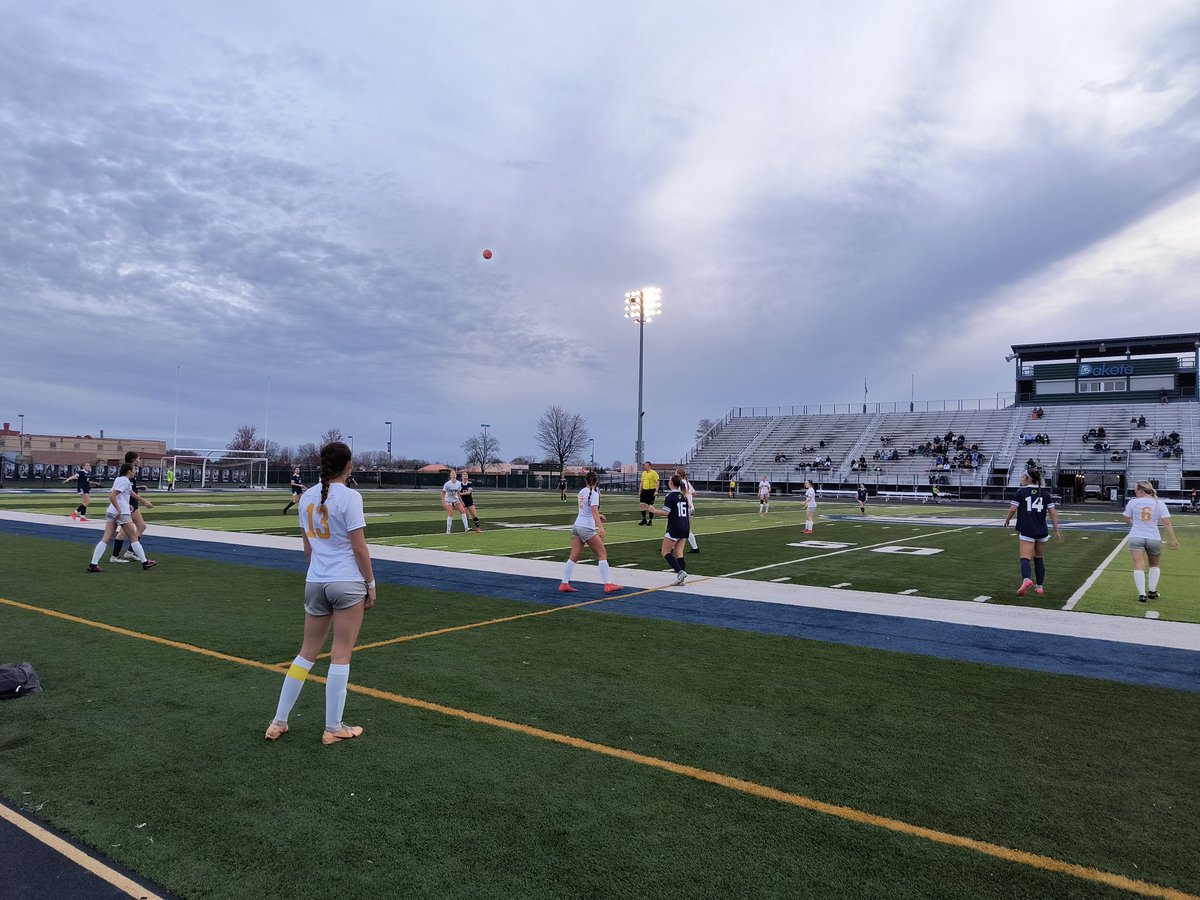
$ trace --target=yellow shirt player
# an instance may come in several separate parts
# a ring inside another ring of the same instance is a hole
[[[641,520],[638,525],[650,525],[654,517],[655,501],[659,484],[659,475],[652,467],[650,462],[646,460],[643,464],[643,470],[641,474],[641,489],[639,498],[640,504]]]
[[[736,478],[731,478],[729,482],[729,497],[732,498],[735,496],[737,484]]]

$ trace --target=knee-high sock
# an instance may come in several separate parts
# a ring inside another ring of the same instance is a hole
[[[569,583],[574,566],[575,568],[575,563],[573,560],[569,560],[565,563],[562,581],[564,583]]]
[[[451,516],[447,516],[446,527],[446,533],[449,534],[451,533],[452,525],[452,521],[453,521]]]
[[[135,541],[130,543],[130,548],[134,554],[136,559],[141,562],[146,562],[146,556],[140,541]]]
[[[297,655],[284,679],[274,719],[278,724],[286,724],[291,710],[298,698],[314,662]]]
[[[673,552],[667,552],[663,557],[673,571],[677,573],[679,572],[679,565],[675,557]]]
[[[331,664],[328,671],[326,687],[326,730],[335,730],[341,726],[347,692],[350,664]]]
[[[1146,578],[1144,570],[1134,570],[1133,575],[1134,580],[1139,596],[1146,595]]]
[[[91,561],[91,564],[95,565],[98,564],[104,553],[107,548],[107,544],[102,541],[95,545]]]
[[[679,567],[679,571],[686,573],[686,558],[683,554],[675,558]]]
[[[468,518],[464,512],[461,516],[463,526],[465,531],[469,531]]]
[[[1045,564],[1043,558],[1034,558],[1034,571],[1036,584],[1040,586],[1044,583],[1045,575]]]
[[[1155,566],[1151,566],[1148,571],[1148,587],[1150,591],[1156,591],[1158,585],[1160,574],[1160,567]]]
[[[604,585],[610,583],[609,563],[605,560],[598,561],[598,568],[601,581]]]
[[[697,539],[694,532],[689,534],[688,538],[689,544],[693,550],[698,549]]]
[[[120,557],[122,551],[124,546],[124,540],[118,537],[113,542],[113,546],[112,557]]]
[[[1031,560],[1022,558],[1020,564],[1022,578],[1028,580],[1032,580],[1032,575]]]

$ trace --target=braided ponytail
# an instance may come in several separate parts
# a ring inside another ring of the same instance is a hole
[[[343,442],[335,441],[322,448],[320,456],[320,462],[321,500],[319,509],[324,511],[329,492],[332,479],[337,477],[344,471],[351,460],[352,456],[349,446]]]

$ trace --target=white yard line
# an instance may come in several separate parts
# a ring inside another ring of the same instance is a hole
[[[973,599],[974,602],[986,602],[991,599],[991,595],[981,595],[974,598]]]
[[[851,586],[852,583],[848,582],[842,582],[830,586],[833,588],[843,588]]]
[[[914,588],[910,588],[899,592],[898,593],[902,595],[908,595],[917,593],[919,589]]]
[[[791,580],[791,576],[785,576],[780,578],[771,579],[771,581],[776,583],[785,582]]]
[[[1126,535],[1110,554],[1082,584],[1069,599],[1067,603],[1061,608],[1065,611],[1071,611],[1079,601],[1094,584],[1109,565],[1126,545],[1128,541],[1128,535]]]
[[[875,544],[849,548],[816,555],[800,559],[776,563],[729,573],[721,577],[733,577],[786,565],[801,563],[847,553],[872,549],[878,547],[914,540],[921,540],[940,535],[961,532],[966,528],[956,528],[948,530],[917,536],[909,536]]]

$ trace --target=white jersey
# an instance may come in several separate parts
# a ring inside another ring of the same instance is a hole
[[[600,493],[598,489],[585,487],[578,492],[578,513],[574,525],[589,528],[599,528],[598,509],[600,502]]]
[[[131,514],[130,505],[130,496],[132,492],[132,483],[127,476],[119,476],[113,481],[112,490],[117,492],[115,509],[111,501],[107,508],[107,515],[115,516],[119,515],[124,516]]]
[[[452,480],[447,482],[442,486],[444,503],[452,505],[459,503],[459,495],[462,488],[461,480]]]
[[[759,481],[758,492],[759,497],[765,499],[769,497],[771,490],[771,483],[765,479]]]
[[[1162,500],[1154,497],[1136,497],[1127,503],[1123,514],[1131,519],[1130,538],[1140,538],[1159,541],[1159,522],[1170,519],[1170,513],[1168,508]]]
[[[680,489],[684,496],[688,505],[689,513],[695,512],[694,499],[695,491],[687,479],[682,479],[682,484]]]
[[[352,551],[349,536],[352,531],[366,527],[362,495],[340,483],[331,483],[324,510],[320,509],[322,485],[318,483],[304,492],[299,501],[299,521],[302,532],[307,536],[311,553],[306,581],[318,583],[345,581],[361,582],[363,578]]]
[[[815,508],[816,504],[815,492],[814,488],[810,487],[805,490],[805,500],[807,508]]]

